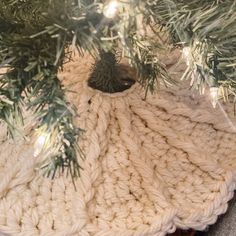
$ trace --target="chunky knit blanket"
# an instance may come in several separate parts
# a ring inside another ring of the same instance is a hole
[[[144,99],[145,92],[137,83],[122,93],[106,94],[88,87],[86,82],[88,78],[91,60],[88,56],[67,65],[62,75],[68,87],[77,92],[69,94],[69,97],[77,107],[80,115],[75,122],[86,131],[80,139],[79,143],[86,157],[85,161],[81,163],[84,169],[81,173],[81,178],[76,179],[76,190],[70,178],[64,176],[58,177],[53,180],[42,177],[34,168],[43,156],[33,157],[34,148],[31,141],[7,140],[5,127],[1,127],[0,136],[0,231],[5,234],[16,236],[162,236],[175,231],[176,227],[184,229],[191,228],[203,231],[207,226],[216,222],[218,216],[226,211],[228,201],[232,198],[235,187],[236,153],[236,136],[235,119],[233,115],[233,106],[219,106],[214,110],[207,96],[199,96],[186,89],[162,89]]]

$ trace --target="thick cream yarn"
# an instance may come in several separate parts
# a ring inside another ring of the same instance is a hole
[[[70,98],[77,106],[80,116],[77,121],[79,126],[87,131],[80,140],[80,144],[87,158],[82,164],[84,168],[81,178],[76,181],[77,192],[74,188],[70,178],[60,177],[52,180],[41,177],[33,168],[41,157],[33,158],[33,143],[15,142],[5,139],[5,130],[2,126],[0,137],[0,231],[9,235],[18,236],[130,236],[163,236],[179,227],[184,229],[191,228],[202,230],[208,225],[213,223],[217,220],[217,216],[225,212],[227,208],[227,202],[232,198],[235,187],[236,147],[235,121],[231,111],[232,107],[225,113],[219,108],[214,110],[209,102],[203,97],[197,96],[193,97],[193,93],[187,90],[164,90],[149,96],[144,100],[144,92],[137,83],[130,89],[118,94],[107,94],[88,88],[86,83],[91,62],[90,58],[86,57],[81,60],[70,63],[62,74],[66,81],[67,87],[73,89],[77,93],[71,93]]]

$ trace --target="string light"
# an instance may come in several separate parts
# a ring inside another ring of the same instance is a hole
[[[103,12],[104,16],[108,18],[112,18],[116,15],[118,7],[118,1],[116,0],[111,0],[104,8]]]
[[[42,151],[45,147],[47,142],[48,142],[50,135],[49,133],[42,133],[37,139],[34,146],[34,157],[37,157]]]
[[[182,51],[183,53],[183,55],[186,61],[187,66],[190,66],[191,58],[192,58],[191,49],[189,46],[185,46],[187,47],[184,47]]]
[[[211,101],[214,108],[216,108],[217,102],[218,102],[218,98],[219,88],[217,87],[211,87],[210,90]]]

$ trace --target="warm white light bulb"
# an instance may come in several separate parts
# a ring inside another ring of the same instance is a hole
[[[116,14],[118,6],[118,1],[116,0],[111,0],[105,7],[103,13],[105,17],[109,18],[113,18]]]
[[[218,102],[218,98],[219,88],[217,87],[211,87],[210,90],[211,101],[214,108],[216,108],[217,102]]]
[[[186,61],[187,66],[191,65],[190,64],[191,59],[192,57],[191,52],[191,48],[187,46],[188,47],[184,47],[182,51],[183,53],[183,55]]]
[[[35,146],[34,151],[34,157],[37,157],[42,151],[45,146],[47,140],[49,136],[49,134],[47,133],[42,133],[38,138],[35,143],[34,148]]]

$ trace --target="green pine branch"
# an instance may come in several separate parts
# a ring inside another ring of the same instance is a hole
[[[228,88],[234,93],[236,92],[235,81],[236,71],[235,67],[236,63],[236,26],[235,22],[236,18],[236,1],[232,1],[228,0],[224,1],[218,1],[214,0],[208,1],[189,1],[185,0],[181,1],[172,0],[168,1],[159,1],[157,5],[154,0],[147,3],[147,8],[152,20],[158,25],[162,25],[170,33],[173,43],[190,47],[193,61],[188,73],[186,73],[187,78],[195,78],[193,83],[195,87],[209,86],[213,86],[216,84],[220,84]],[[212,61],[215,61],[214,65],[217,64],[217,70],[213,65]]]

